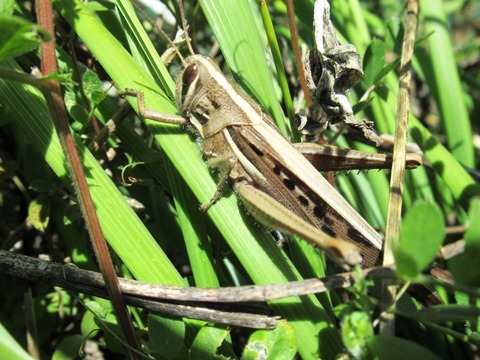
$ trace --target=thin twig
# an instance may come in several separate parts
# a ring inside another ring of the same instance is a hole
[[[35,313],[32,296],[31,287],[29,286],[26,290],[24,296],[25,309],[24,310],[26,323],[27,341],[27,346],[29,354],[35,359],[40,359],[39,342],[38,331]]]
[[[411,61],[413,53],[417,23],[418,7],[418,0],[408,0],[406,25],[400,67],[397,119],[393,156],[393,160],[390,184],[390,193],[385,240],[385,244],[383,264],[391,264],[394,262],[393,251],[399,238],[403,187],[406,152],[406,148],[408,137],[408,121],[411,79]],[[380,333],[384,335],[394,335],[394,315],[390,312],[391,316],[384,317],[380,325]],[[383,293],[383,301],[388,304],[393,302],[395,295],[395,286],[384,284]]]
[[[291,34],[293,53],[294,51],[295,60],[300,81],[305,100],[308,108],[312,107],[313,101],[310,92],[308,89],[305,76],[303,64],[300,53],[300,48],[298,38],[298,32],[296,24],[293,0],[286,0],[287,7],[288,21]]]
[[[437,255],[437,258],[445,260],[448,260],[459,255],[464,253],[465,249],[465,241],[463,238],[452,243],[446,245],[442,247]]]
[[[356,272],[350,272],[317,279],[311,279],[286,283],[260,286],[248,286],[217,288],[200,288],[167,286],[148,283],[127,279],[119,278],[121,289],[128,304],[175,316],[194,318],[218,323],[257,328],[273,328],[276,318],[259,314],[258,307],[254,309],[255,313],[250,309],[238,303],[251,302],[266,302],[283,298],[318,293],[351,286],[357,282],[358,278]],[[99,273],[80,269],[72,266],[45,261],[22,255],[0,250],[0,273],[34,281],[40,281],[71,290],[98,296],[105,297],[106,293],[104,280]],[[395,278],[395,272],[392,268],[385,267],[362,270],[362,276],[368,278],[388,277]],[[231,308],[237,311],[224,311]],[[241,313],[238,309],[245,309]]]
[[[69,125],[59,83],[52,80],[45,80],[40,88],[45,98],[55,126],[74,188],[78,197],[79,203],[92,243],[98,262],[106,283],[109,295],[129,347],[139,350],[139,346],[135,336],[134,330],[123,298],[120,289],[117,277],[105,238],[104,238],[89,189],[81,161]],[[41,45],[42,74],[45,76],[58,71],[54,37],[52,35],[52,40]],[[54,34],[53,12],[51,0],[38,0],[37,5],[37,16],[39,25],[45,28],[50,34]],[[135,360],[139,356],[132,351],[132,356]]]
[[[88,146],[88,149],[93,152],[95,152],[99,150],[111,135],[116,129],[118,125],[125,117],[131,109],[130,103],[126,102],[120,106],[120,107],[110,119],[106,123],[103,129],[95,137]]]

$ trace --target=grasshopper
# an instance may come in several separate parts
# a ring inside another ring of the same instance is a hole
[[[269,228],[291,235],[295,235],[313,244],[339,263],[348,266],[359,264],[366,268],[379,263],[382,246],[382,238],[322,176],[318,170],[329,170],[328,159],[344,156],[353,163],[364,162],[366,157],[377,161],[380,167],[388,167],[388,158],[384,155],[367,154],[333,147],[326,147],[315,144],[293,144],[277,129],[269,115],[262,111],[260,106],[226,77],[213,59],[194,53],[190,46],[184,18],[181,10],[183,29],[191,54],[184,59],[174,44],[168,39],[183,64],[176,81],[176,103],[182,116],[158,113],[145,108],[143,95],[139,90],[127,89],[122,94],[137,96],[139,114],[144,118],[172,124],[186,125],[199,137],[201,149],[209,166],[218,169],[222,175],[216,190],[210,202],[200,207],[205,211],[220,199],[225,185],[229,182],[247,210],[255,219]],[[413,156],[409,162],[411,168],[418,166],[419,161]]]

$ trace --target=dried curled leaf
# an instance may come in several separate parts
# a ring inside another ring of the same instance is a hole
[[[340,46],[330,19],[330,6],[326,0],[320,0],[315,2],[314,19],[314,28],[315,48],[308,53],[305,60],[305,65],[307,84],[312,95],[328,116],[327,122],[323,125],[324,129],[329,123],[343,123],[361,132],[366,139],[377,145],[381,145],[381,140],[373,130],[371,121],[355,119],[352,106],[348,98],[348,91],[363,77],[361,59],[354,46],[350,44]]]

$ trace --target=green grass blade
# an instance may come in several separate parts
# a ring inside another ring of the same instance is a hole
[[[109,243],[136,277],[141,280],[174,285],[182,285],[183,281],[179,274],[148,231],[129,205],[125,201],[122,195],[92,155],[78,140],[77,145],[83,160],[91,193],[103,231]],[[44,156],[45,160],[56,174],[69,188],[71,185],[66,170],[62,151],[42,95],[32,87],[3,80],[0,80],[0,95],[3,102],[16,121],[15,125],[23,132],[28,139],[35,139],[32,143],[35,150]],[[20,70],[12,61],[3,61],[1,66],[6,68]]]
[[[9,359],[19,359],[30,360],[34,359],[14,338],[0,322],[0,351],[2,355]]]
[[[272,81],[271,71],[267,63],[267,56],[265,50],[266,44],[261,40],[266,38],[263,30],[255,21],[253,11],[258,9],[256,4],[249,5],[248,1],[240,0],[223,1],[207,0],[201,0],[200,3],[204,13],[217,39],[221,49],[230,69],[246,88],[264,107],[273,118],[282,131],[286,131],[284,119]]]
[[[468,209],[472,198],[480,195],[480,188],[459,162],[454,157],[419,121],[411,117],[410,122],[411,134],[415,140],[424,152],[427,159],[435,168],[438,174],[445,182],[455,199],[463,206],[464,210]]]
[[[449,148],[454,157],[463,164],[470,167],[475,166],[472,138],[472,131],[465,101],[465,95],[461,85],[455,58],[451,43],[451,35],[448,28],[447,19],[443,9],[443,2],[439,0],[420,1],[421,17],[425,27],[424,32],[432,34],[427,38],[429,54],[423,65],[427,70],[426,74],[432,77],[429,82],[438,105],[447,136]]]

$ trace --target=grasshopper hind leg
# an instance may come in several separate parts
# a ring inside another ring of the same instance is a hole
[[[353,266],[362,262],[362,258],[359,247],[349,242],[339,239],[334,238],[308,223],[284,206],[271,196],[265,192],[250,185],[241,182],[235,184],[234,188],[248,212],[258,221],[268,227],[276,229],[286,234],[292,235],[296,235],[325,251],[332,259],[342,265]]]

